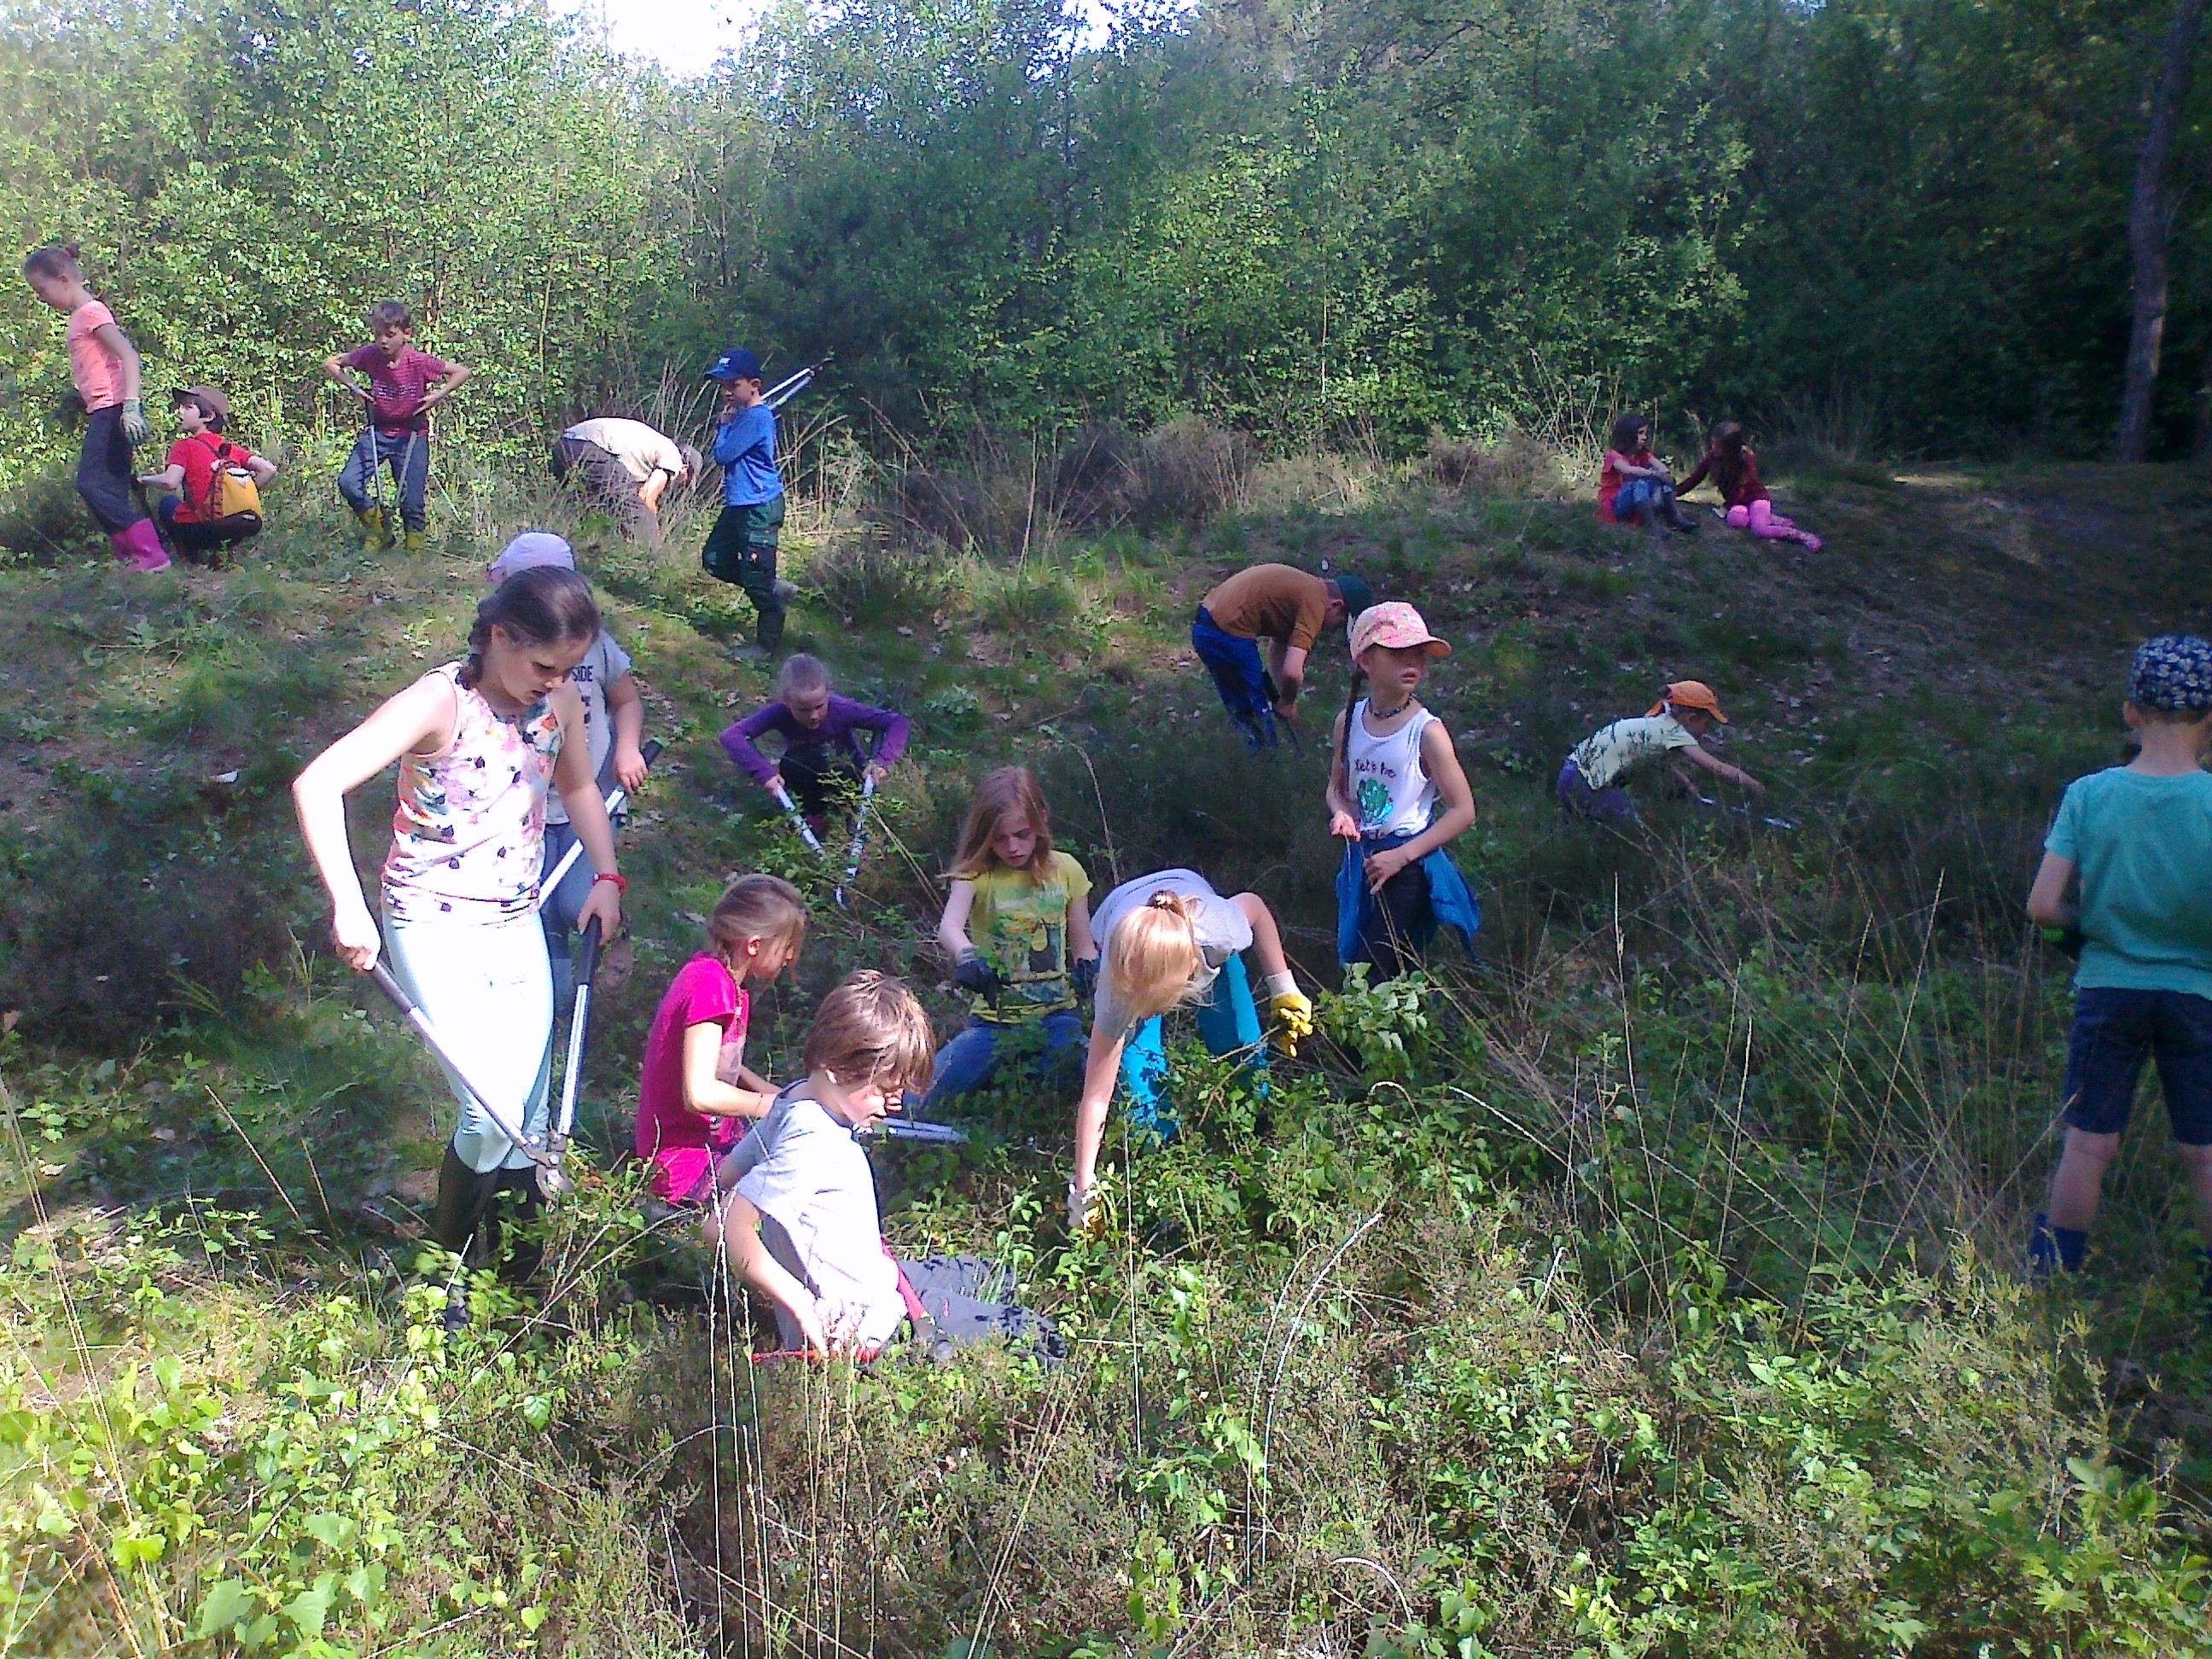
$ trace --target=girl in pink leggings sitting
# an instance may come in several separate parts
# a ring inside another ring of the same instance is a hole
[[[1711,430],[1708,452],[1695,470],[1680,482],[1676,493],[1681,496],[1708,477],[1724,498],[1726,523],[1764,539],[1790,539],[1816,553],[1822,546],[1821,539],[1773,510],[1770,496],[1758,473],[1755,453],[1747,444],[1745,428],[1736,422],[1721,422]]]

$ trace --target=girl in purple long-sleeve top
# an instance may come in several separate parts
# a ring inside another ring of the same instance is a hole
[[[719,740],[732,762],[774,796],[789,793],[817,834],[821,833],[832,793],[842,785],[858,789],[865,769],[880,786],[907,746],[910,723],[904,714],[832,694],[825,665],[811,655],[795,654],[784,662],[776,681],[776,700],[723,731]],[[769,732],[781,734],[785,745],[780,762],[770,762],[757,744]],[[879,732],[872,757],[864,752],[857,734],[863,730]]]

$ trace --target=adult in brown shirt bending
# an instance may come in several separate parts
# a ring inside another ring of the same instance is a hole
[[[1254,750],[1277,742],[1276,720],[1294,721],[1308,657],[1322,628],[1340,626],[1374,603],[1367,583],[1352,575],[1326,579],[1280,563],[1263,563],[1242,569],[1211,591],[1199,607],[1190,631],[1193,648],[1212,678],[1228,712]],[[1265,637],[1271,644],[1264,664],[1256,642]]]

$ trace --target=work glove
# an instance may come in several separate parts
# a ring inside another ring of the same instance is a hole
[[[143,400],[138,398],[125,399],[121,406],[121,429],[128,444],[134,447],[144,445],[150,441],[153,433],[143,412]]]
[[[1071,1182],[1066,1188],[1066,1218],[1070,1237],[1097,1237],[1104,1229],[1105,1212],[1098,1201],[1095,1188],[1081,1188]]]
[[[1079,1000],[1090,1000],[1095,993],[1101,959],[1097,957],[1078,959],[1072,963],[1069,974],[1071,987]]]
[[[2042,937],[2046,943],[2070,958],[2078,959],[2081,953],[2086,939],[2078,927],[2051,926],[2041,929]]]
[[[1271,996],[1268,1002],[1269,1028],[1272,1039],[1285,1056],[1295,1057],[1300,1042],[1312,1036],[1314,1030],[1314,1006],[1304,994],[1293,988]]]
[[[971,950],[958,958],[954,967],[953,980],[957,987],[979,995],[992,996],[997,994],[1002,985],[999,975],[976,951]]]

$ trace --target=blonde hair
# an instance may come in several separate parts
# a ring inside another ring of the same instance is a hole
[[[826,1072],[849,1086],[873,1081],[900,1089],[921,1089],[928,1085],[933,1069],[934,1038],[926,1011],[902,981],[879,970],[864,969],[848,976],[823,1000],[805,1042],[802,1060],[810,1072]]]
[[[1019,811],[1036,836],[1035,848],[1024,872],[1034,884],[1042,885],[1051,878],[1053,851],[1049,811],[1035,775],[1025,767],[1008,767],[992,771],[981,780],[962,831],[957,855],[948,872],[952,878],[970,880],[1003,866],[992,844],[1000,820],[1010,812]]]
[[[1115,1004],[1134,1021],[1159,1014],[1190,996],[1206,963],[1197,941],[1193,903],[1185,896],[1167,890],[1152,893],[1142,906],[1125,915],[1116,926],[1106,950],[1108,982]]]
[[[820,691],[825,693],[830,689],[831,680],[826,667],[818,659],[804,653],[793,654],[781,666],[775,683],[775,692],[778,700],[787,702],[794,694]]]
[[[807,920],[804,900],[794,886],[781,878],[764,874],[749,874],[734,879],[718,898],[708,921],[708,946],[713,953],[736,974],[736,958],[748,942],[771,939],[787,945],[795,952],[803,942]]]

